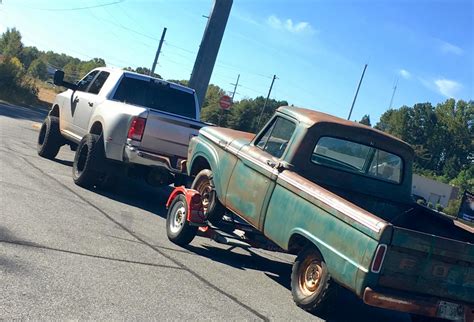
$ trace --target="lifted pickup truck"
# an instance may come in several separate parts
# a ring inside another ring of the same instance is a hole
[[[225,208],[242,219],[283,250],[296,255],[291,277],[292,296],[297,305],[309,312],[327,309],[337,284],[347,288],[372,306],[412,313],[414,317],[427,316],[456,320],[469,316],[471,322],[474,303],[474,235],[460,227],[450,219],[415,203],[411,197],[413,150],[409,145],[396,138],[369,127],[310,110],[291,107],[281,107],[258,135],[214,127],[204,127],[190,143],[188,153],[188,174],[194,176],[193,188],[199,192],[202,199],[203,212],[212,225],[218,227]],[[171,203],[168,238],[178,243],[189,242],[196,232],[192,223],[179,221],[179,211],[184,212],[185,208],[173,208]]]
[[[41,128],[38,139],[38,154],[49,159],[55,158],[61,146],[68,143],[76,153],[73,165],[73,179],[76,184],[86,187],[106,183],[119,170],[124,168],[133,174],[144,177],[151,185],[166,185],[186,175],[185,162],[190,138],[197,135],[200,128],[205,125],[199,121],[199,108],[196,95],[193,89],[159,79],[118,69],[100,68],[93,70],[76,84],[65,82],[63,71],[56,71],[54,84],[68,88],[65,92],[58,94],[48,115]]]

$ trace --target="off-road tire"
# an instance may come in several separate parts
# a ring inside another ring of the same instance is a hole
[[[201,195],[203,203],[204,212],[209,222],[216,224],[220,222],[225,212],[225,208],[218,199],[215,189],[213,178],[213,172],[208,169],[204,169],[199,172],[194,179],[191,185],[191,189],[197,190]]]
[[[72,176],[75,183],[80,186],[86,188],[90,188],[99,183],[100,183],[104,175],[102,168],[105,162],[104,144],[101,136],[89,133],[84,136],[80,142],[76,151],[72,169]]]
[[[336,295],[337,286],[331,278],[326,265],[320,253],[313,246],[306,246],[298,255],[296,258],[292,268],[291,281],[291,288],[293,299],[297,306],[307,311],[319,314],[327,314],[331,312],[331,307],[334,302]],[[307,283],[302,282],[307,276],[311,272],[313,267],[320,269],[318,272],[318,282],[314,289],[310,289],[306,287]]]
[[[49,159],[54,159],[58,153],[61,147],[64,143],[64,139],[61,135],[59,125],[59,118],[54,116],[50,116],[48,115],[42,124],[38,137],[37,148],[37,153],[42,157]]]
[[[173,200],[168,209],[166,224],[167,234],[169,240],[177,245],[184,246],[190,243],[194,238],[196,236],[198,227],[196,226],[191,226],[186,217],[188,209],[188,206],[184,195],[180,194]]]

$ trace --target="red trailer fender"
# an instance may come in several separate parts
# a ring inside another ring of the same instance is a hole
[[[201,196],[198,191],[192,189],[188,189],[183,186],[179,186],[174,189],[170,195],[166,204],[166,208],[168,209],[174,199],[179,195],[184,195],[188,207],[187,212],[187,221],[192,224],[202,226],[207,225],[207,219],[203,211],[202,201]]]

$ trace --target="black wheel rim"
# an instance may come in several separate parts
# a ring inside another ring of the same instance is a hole
[[[88,149],[87,145],[83,145],[78,152],[78,157],[76,166],[75,171],[76,169],[76,175],[79,176],[83,171],[85,167],[88,153]]]
[[[44,141],[46,133],[46,127],[47,127],[45,123],[43,123],[43,125],[41,127],[38,139],[38,143],[41,147],[44,143]]]

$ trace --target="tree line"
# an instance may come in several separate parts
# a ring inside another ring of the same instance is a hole
[[[474,191],[474,102],[449,99],[434,106],[430,103],[419,103],[412,107],[404,106],[397,109],[391,109],[382,114],[375,128],[393,135],[410,144],[415,150],[414,172],[459,187],[461,191]],[[6,31],[0,38],[0,98],[10,99],[15,96],[37,96],[37,90],[34,84],[35,79],[45,80],[48,76],[48,69],[64,69],[67,80],[72,81],[78,80],[92,69],[106,65],[105,59],[97,58],[85,61],[70,56],[49,51],[41,51],[34,47],[26,47],[22,44],[20,32],[14,28]],[[247,132],[256,132],[266,123],[279,106],[288,105],[288,102],[269,99],[262,114],[262,108],[265,103],[265,97],[247,98],[234,102],[230,111],[221,111],[218,101],[226,92],[217,85],[210,84],[203,104],[201,117],[203,121]],[[126,66],[124,69],[148,75],[151,71],[145,67],[132,68]],[[371,127],[370,115],[364,115],[359,122]],[[188,82],[184,80],[170,80],[184,85]],[[153,76],[163,78],[156,72]]]

